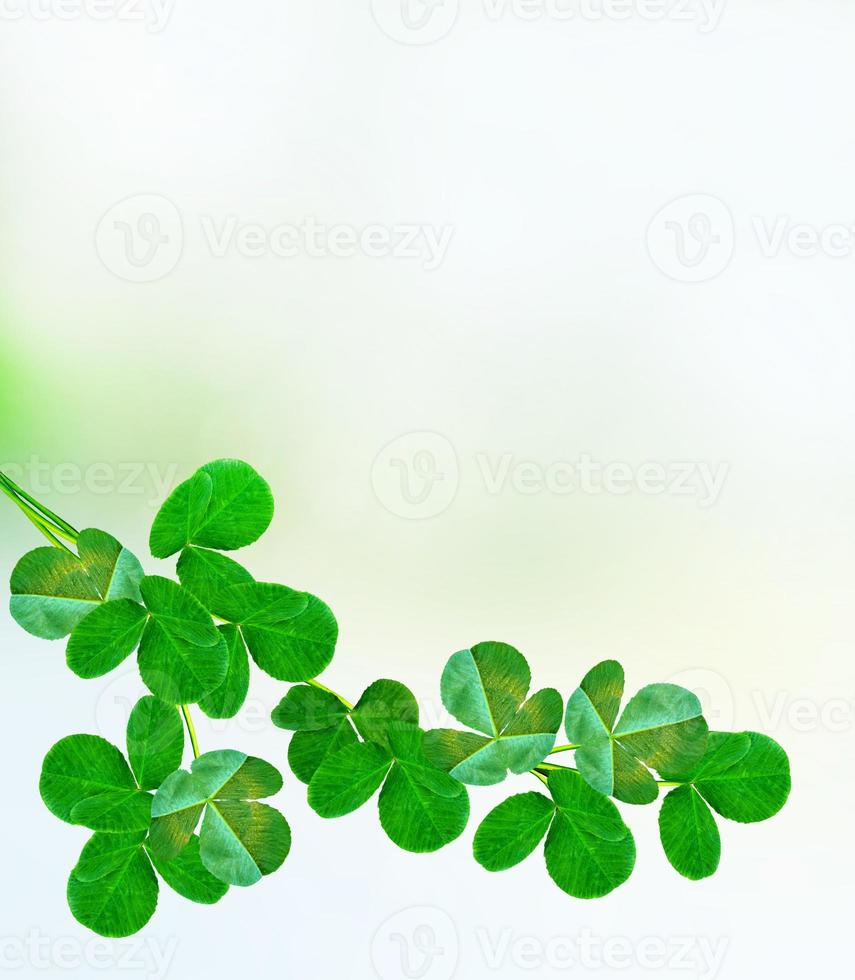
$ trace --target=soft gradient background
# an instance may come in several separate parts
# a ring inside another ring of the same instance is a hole
[[[463,978],[586,975],[797,978],[836,972],[850,957],[855,740],[853,321],[855,254],[764,257],[752,221],[851,225],[855,137],[850,123],[855,15],[850,3],[746,0],[729,4],[715,31],[690,21],[487,18],[481,3],[463,0],[454,30],[431,45],[399,44],[380,29],[367,1],[178,0],[163,31],[117,17],[0,19],[0,271],[0,460],[74,524],[105,526],[145,558],[148,527],[164,490],[213,457],[247,458],[271,481],[279,506],[271,532],[242,558],[258,576],[318,592],[341,621],[340,652],[324,679],[353,698],[376,676],[399,677],[421,695],[429,723],[436,722],[439,673],[451,652],[487,637],[514,643],[531,659],[535,683],[569,692],[598,658],[621,658],[631,687],[675,677],[703,693],[714,724],[767,731],[789,750],[795,781],[790,805],[772,822],[752,828],[723,823],[724,857],[717,877],[695,885],[676,876],[660,851],[654,807],[627,812],[640,849],[634,877],[606,900],[582,904],[555,890],[539,858],[492,878],[469,855],[475,821],[506,794],[534,788],[531,777],[473,794],[473,821],[463,838],[433,857],[399,853],[378,828],[374,804],[334,825],[314,816],[290,773],[279,801],[294,829],[295,849],[280,873],[205,910],[162,890],[158,914],[140,939],[95,944],[66,909],[64,882],[87,835],[46,813],[36,791],[41,757],[58,737],[85,730],[119,741],[138,685],[131,662],[104,681],[80,682],[64,668],[63,647],[26,636],[3,614],[0,732],[4,751],[0,966],[18,976],[297,977]],[[408,258],[212,255],[200,222],[238,222],[453,227],[453,241],[438,270]],[[543,467],[588,455],[603,462],[727,465],[725,488],[711,507],[690,494],[521,492],[511,481],[492,493],[481,472],[506,456]],[[662,274],[646,251],[647,226],[664,205],[687,194],[714,195],[732,213],[734,258],[719,276],[693,285]],[[184,223],[181,258],[158,282],[126,282],[96,248],[96,227],[116,203],[143,194],[171,201]],[[285,688],[256,672],[248,707],[233,724],[198,723],[204,748],[238,746],[286,767],[287,736],[265,720]],[[417,491],[426,447],[454,495],[429,519],[411,520],[393,477],[407,471]],[[562,969],[554,950],[582,935],[628,944],[625,963]],[[10,505],[0,515],[2,577],[38,538]],[[715,969],[673,958],[682,937],[726,951]],[[669,965],[644,957],[651,938],[672,950]]]

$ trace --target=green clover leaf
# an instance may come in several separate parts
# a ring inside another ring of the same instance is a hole
[[[752,732],[736,733],[710,732],[706,754],[690,771],[685,773],[667,773],[667,779],[684,783],[670,792],[663,802],[659,817],[660,838],[668,860],[679,873],[695,881],[707,877],[717,870],[721,853],[720,834],[710,806],[722,817],[743,823],[761,822],[777,814],[787,801],[791,786],[789,760],[780,745],[767,736]]]
[[[143,928],[156,910],[159,889],[157,879],[142,846],[144,834],[118,834],[96,833],[84,847],[79,860],[69,878],[67,892],[68,903],[74,917],[84,926],[105,937],[119,938],[129,936]]]
[[[177,708],[152,696],[145,696],[138,701],[129,717],[126,737],[129,762],[139,786],[145,790],[156,790],[165,779],[181,765],[184,751],[184,730],[180,714]]]
[[[572,896],[583,899],[602,897],[621,885],[632,872],[635,861],[635,844],[631,834],[611,800],[591,788],[579,774],[572,770],[552,771],[547,782],[552,800],[539,793],[526,793],[509,798],[488,814],[476,832],[472,850],[476,860],[489,871],[505,870],[516,865],[529,856],[546,836],[544,853],[548,872],[558,886]]]
[[[204,867],[218,879],[229,884],[249,886],[279,868],[290,850],[290,830],[284,817],[275,809],[256,800],[277,794],[282,787],[282,777],[275,768],[262,760],[231,750],[208,752],[194,760],[190,771],[178,770],[168,777],[159,788],[153,802],[150,847],[158,858],[168,861],[176,859],[188,845],[201,818],[199,856]]]
[[[218,597],[231,586],[254,582],[253,576],[237,562],[227,556],[215,551],[187,545],[181,552],[177,565],[177,573],[181,584],[191,592],[209,612],[222,618],[226,618],[219,607]]]
[[[229,654],[225,640],[215,627],[209,614],[189,591],[168,579],[156,576],[146,576],[141,583],[142,597],[150,616],[142,636],[138,656],[140,674],[150,691],[162,700],[172,703],[195,703],[219,687],[226,680],[229,664]]]
[[[490,642],[454,654],[448,662],[442,675],[441,690],[443,704],[462,723],[483,734],[440,728],[428,732],[425,741],[425,752],[434,764],[462,782],[473,785],[492,785],[504,781],[508,772],[523,773],[538,765],[552,750],[561,721],[563,706],[560,694],[552,689],[540,690],[524,703],[531,683],[530,669],[524,657],[514,648],[505,644]]]
[[[127,599],[115,599],[97,606],[76,625],[70,635],[66,650],[67,666],[78,676],[85,679],[91,679],[103,676],[117,667],[137,649],[149,614],[140,603]]]
[[[721,856],[721,838],[715,819],[706,803],[692,786],[687,785],[671,790],[663,800],[659,816],[660,838],[668,860],[679,873],[691,880],[700,880],[714,874],[719,865]]]
[[[431,764],[423,750],[424,732],[417,725],[404,721],[389,720],[382,724],[380,735],[384,744],[366,741],[353,743],[338,751],[327,755],[315,772],[309,785],[308,802],[321,817],[330,818],[343,816],[359,808],[372,797],[381,786],[378,808],[381,825],[389,838],[402,849],[417,853],[433,852],[451,842],[463,832],[469,817],[469,798],[462,784]]]
[[[103,603],[116,599],[140,600],[139,584],[143,577],[143,570],[135,556],[110,535],[100,530],[90,529],[82,531],[78,538],[78,556],[52,547],[38,548],[25,555],[18,563],[12,573],[10,611],[17,623],[33,635],[52,640],[67,636],[82,620]]]
[[[254,542],[267,530],[273,517],[274,503],[270,487],[252,467],[242,461],[225,459],[202,466],[190,479],[179,485],[162,506],[153,523],[150,538],[150,549],[154,557],[166,559],[188,545],[196,545],[203,548],[230,551],[239,549]]]
[[[578,770],[595,790],[628,803],[646,805],[658,797],[658,786],[648,766],[661,772],[693,766],[706,751],[708,729],[699,700],[693,693],[673,684],[656,684],[643,688],[627,705],[619,721],[615,724],[624,691],[624,670],[616,661],[606,661],[591,669],[569,700],[565,720],[565,728],[569,741],[577,745],[575,757]]]
[[[250,679],[249,657],[240,630],[231,624],[226,624],[217,627],[227,650],[227,668],[225,677],[219,686],[200,699],[199,706],[208,717],[215,719],[226,719],[234,717],[243,705],[248,694]]]
[[[115,833],[145,831],[151,822],[152,797],[139,787],[123,754],[114,745],[102,738],[90,735],[73,735],[62,739],[51,748],[44,760],[39,785],[41,796],[48,809],[61,820],[97,831]]]
[[[178,894],[192,902],[207,905],[215,904],[227,893],[229,885],[215,876],[206,868],[201,859],[199,837],[194,834],[183,849],[175,858],[168,860],[161,858],[147,844],[146,849],[148,856],[161,878]]]

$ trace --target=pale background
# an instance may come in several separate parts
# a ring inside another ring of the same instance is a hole
[[[852,226],[854,9],[846,2],[733,1],[713,25],[696,2],[686,20],[650,21],[639,1],[627,19],[489,17],[492,0],[463,0],[454,25],[427,20],[443,37],[407,32],[393,2],[358,0],[177,0],[165,25],[151,2],[136,5],[150,20],[33,17],[34,2],[9,0],[21,19],[0,19],[1,463],[27,486],[44,481],[43,499],[75,524],[105,526],[147,560],[147,531],[162,491],[212,457],[243,456],[271,481],[279,506],[271,532],[242,558],[257,576],[318,592],[341,621],[339,654],[324,679],[352,697],[380,675],[409,683],[435,723],[439,672],[452,651],[486,638],[512,642],[529,656],[536,682],[568,693],[599,658],[621,658],[631,687],[675,677],[703,692],[714,724],[767,731],[789,751],[795,790],[783,814],[761,826],[723,825],[724,857],[717,877],[695,885],[676,876],[660,851],[655,808],[624,809],[638,840],[638,867],[627,885],[599,903],[576,902],[553,887],[538,856],[508,874],[488,876],[469,854],[475,821],[506,794],[536,787],[531,777],[473,793],[473,819],[463,838],[433,857],[400,853],[379,830],[374,803],[336,824],[319,820],[291,774],[278,801],[294,828],[295,848],[280,873],[205,910],[163,890],[157,916],[139,939],[99,944],[69,916],[63,884],[87,833],[55,821],[35,789],[42,756],[58,737],[88,730],[121,742],[128,705],[137,693],[130,661],[114,678],[82,683],[65,670],[62,646],[27,637],[3,613],[0,732],[4,753],[0,966],[18,976],[88,976],[372,978],[604,975],[722,978],[822,976],[850,958],[855,732],[853,329],[855,249],[839,228],[818,247],[764,243],[756,226]],[[247,223],[452,228],[452,240],[438,269],[408,257],[213,254],[202,221],[222,227],[229,217]],[[727,474],[719,495],[561,491],[537,474],[587,455],[603,463],[687,463]],[[239,747],[286,767],[287,736],[265,721],[285,687],[255,672],[249,708],[228,727],[199,723],[204,748]],[[2,511],[1,576],[39,539],[9,506]],[[586,935],[601,959],[565,968]],[[125,220],[145,239],[129,254],[114,220]],[[707,236],[707,257],[678,252],[679,224],[691,248]],[[160,266],[138,264],[154,227]],[[512,473],[498,488],[484,474],[508,463]]]

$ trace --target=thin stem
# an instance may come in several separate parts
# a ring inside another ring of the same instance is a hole
[[[18,495],[38,510],[42,515],[62,529],[70,540],[76,540],[79,534],[77,530],[60,516],[56,514],[18,485],[5,474],[0,471],[0,482],[4,483]]]
[[[568,771],[577,772],[578,770],[572,767],[563,766],[544,762],[535,768],[546,771]]]
[[[190,739],[194,756],[194,760],[199,758],[200,752],[195,729],[188,705],[182,704],[180,709],[183,716]]]
[[[679,787],[689,784],[677,781],[666,781],[656,780],[658,786],[670,788]]]
[[[39,514],[15,493],[13,489],[9,487],[5,481],[0,481],[0,489],[15,503],[28,519],[48,540],[52,545],[70,553],[74,553],[56,536],[60,534],[75,543],[76,539],[72,539],[57,527],[49,523]]]
[[[353,710],[354,705],[351,703],[341,695],[316,680],[308,680],[308,684],[335,697],[346,707],[348,711]]]
[[[578,745],[569,744],[567,745],[557,746],[551,750],[550,754],[555,754],[575,750],[581,747]]]
[[[28,494],[4,474],[0,471],[0,488],[21,510],[28,518],[54,546],[73,554],[58,537],[62,537],[73,544],[77,543],[78,533],[72,526]],[[188,705],[181,704],[180,709],[184,719],[191,742],[194,759],[198,759],[200,754],[198,740]]]
[[[530,771],[532,775],[538,778],[543,784],[548,785],[548,778],[542,773],[535,769]]]

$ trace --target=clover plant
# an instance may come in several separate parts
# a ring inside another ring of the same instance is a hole
[[[282,585],[256,581],[248,570],[224,553],[253,544],[271,524],[274,506],[270,487],[252,467],[238,460],[219,460],[202,467],[166,499],[152,525],[148,544],[153,558],[177,558],[176,579],[146,574],[136,556],[106,531],[78,531],[1,473],[0,488],[50,542],[24,556],[12,572],[10,610],[18,625],[48,641],[67,638],[66,661],[71,671],[85,680],[103,677],[133,655],[148,693],[133,707],[127,722],[125,750],[94,734],[75,734],[58,741],[45,757],[38,789],[47,808],[61,820],[93,831],[68,879],[67,897],[72,913],[83,925],[106,937],[128,936],[145,926],[155,911],[161,881],[190,901],[213,905],[233,886],[250,886],[281,867],[291,848],[290,826],[279,811],[264,801],[280,792],[283,776],[268,762],[228,748],[200,752],[190,706],[217,720],[237,715],[248,695],[252,662],[271,677],[293,684],[272,713],[273,724],[292,733],[287,758],[294,776],[308,786],[308,805],[323,818],[344,817],[377,795],[382,830],[399,848],[418,853],[436,851],[462,835],[471,814],[467,787],[498,785],[512,774],[533,776],[540,788],[510,796],[487,815],[474,834],[474,859],[490,872],[511,869],[543,843],[546,871],[562,891],[581,900],[604,896],[630,877],[637,856],[634,838],[615,802],[650,805],[666,790],[658,820],[666,858],[681,875],[698,881],[716,872],[722,852],[715,815],[745,824],[765,820],[782,809],[791,787],[785,750],[763,734],[709,732],[698,697],[673,683],[645,686],[622,707],[625,674],[618,663],[606,660],[589,671],[567,701],[551,687],[531,693],[531,671],[523,654],[505,643],[484,642],[453,654],[443,670],[439,692],[447,712],[463,727],[423,730],[417,698],[398,680],[377,679],[354,704],[317,680],[333,659],[338,633],[336,618],[320,598]],[[574,767],[553,761],[572,751]],[[186,768],[185,727],[192,759]],[[568,743],[556,745],[562,723]]]

